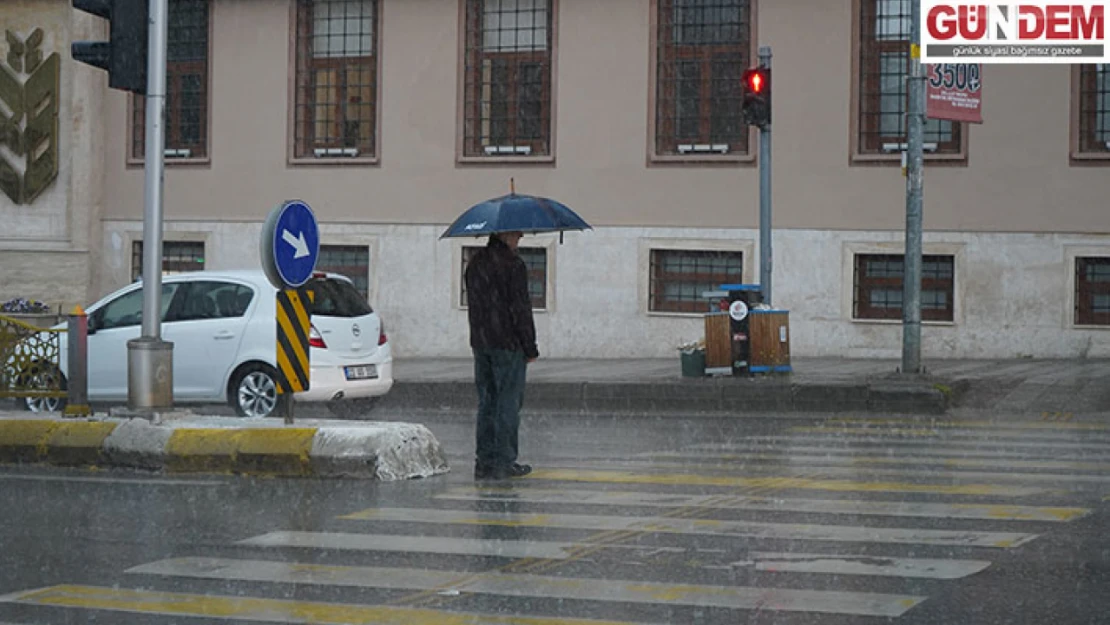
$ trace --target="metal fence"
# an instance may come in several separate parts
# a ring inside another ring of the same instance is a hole
[[[0,315],[0,398],[64,399],[67,395],[61,373],[60,335],[66,330],[40,327],[11,316]]]

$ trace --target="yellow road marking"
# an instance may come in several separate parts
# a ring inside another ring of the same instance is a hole
[[[874,427],[838,427],[816,426],[793,426],[788,431],[800,433],[824,433],[847,434],[869,433],[890,436],[906,436],[937,437],[941,436],[940,430],[919,428],[896,428]]]
[[[599,471],[564,469],[539,469],[522,479],[536,479],[617,483],[724,486],[729,487],[772,487],[778,489],[799,489],[837,491],[927,493],[986,496],[991,495],[1023,496],[1042,493],[1044,489],[1034,487],[998,486],[983,484],[950,485],[942,484],[921,484],[898,482],[871,482],[783,477],[750,477],[716,476],[689,474],[645,474],[621,471]]]
[[[1105,431],[1110,430],[1110,424],[1094,423],[1028,421],[1008,421],[958,420],[954,419],[938,420],[903,418],[868,419],[858,418],[834,418],[822,422],[830,425],[845,424],[868,425],[917,425],[930,427],[953,428],[1000,429],[1064,429]],[[1042,420],[1046,415],[1053,414],[1067,421],[1073,417],[1072,413],[1044,413]]]
[[[371,625],[627,625],[621,622],[584,619],[511,616],[452,612],[423,609],[346,604],[150,591],[142,591],[73,585],[62,585],[8,596],[8,600],[17,603],[89,609],[116,610],[126,612],[304,624]]]

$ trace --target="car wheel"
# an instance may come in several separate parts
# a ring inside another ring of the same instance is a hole
[[[340,400],[327,402],[326,406],[331,413],[335,416],[342,419],[356,419],[367,415],[372,411],[379,401],[380,397],[372,397],[347,400]]]
[[[284,404],[285,398],[277,393],[277,372],[270,366],[260,363],[255,363],[245,367],[238,371],[229,387],[229,403],[239,416],[247,418],[264,418],[275,414]]]
[[[67,389],[67,382],[65,376],[54,365],[48,365],[40,369],[37,365],[19,378],[19,385],[28,388],[50,388],[56,386],[63,391]],[[66,398],[50,397],[35,398],[31,396],[23,399],[18,403],[24,410],[37,413],[43,413],[62,412],[66,404]]]

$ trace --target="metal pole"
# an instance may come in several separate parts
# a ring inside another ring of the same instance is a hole
[[[925,94],[925,71],[920,59],[920,18],[921,0],[911,0],[911,44],[908,81],[907,132],[906,230],[904,264],[903,325],[903,344],[902,373],[921,373],[921,287],[923,176],[923,134],[926,109]]]
[[[157,339],[161,337],[160,319],[162,260],[164,157],[164,112],[166,91],[167,19],[168,0],[150,0],[150,19],[148,65],[148,87],[146,97],[145,138],[144,233],[142,336]]]
[[[760,181],[760,275],[761,293],[763,300],[766,304],[771,305],[772,299],[772,238],[771,234],[772,222],[771,187],[771,123],[760,128],[760,152],[759,159]],[[759,51],[760,65],[770,69],[771,65],[771,46],[760,46]]]
[[[172,407],[172,345],[161,340],[163,198],[164,178],[164,113],[166,93],[166,69],[168,25],[168,0],[149,0],[150,15],[145,126],[145,180],[144,193],[142,334],[140,339],[129,342],[129,407],[136,410]]]
[[[87,326],[88,318],[82,307],[78,306],[68,315],[67,334],[67,366],[68,370],[67,391],[67,402],[64,412],[64,416],[88,416],[91,412],[88,404],[87,393]]]

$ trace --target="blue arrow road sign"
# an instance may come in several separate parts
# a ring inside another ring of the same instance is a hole
[[[272,282],[276,277],[282,284],[275,287],[299,287],[309,280],[315,268],[319,253],[319,235],[318,226],[313,212],[307,204],[301,201],[288,201],[273,212],[267,221],[263,234],[263,262]]]

